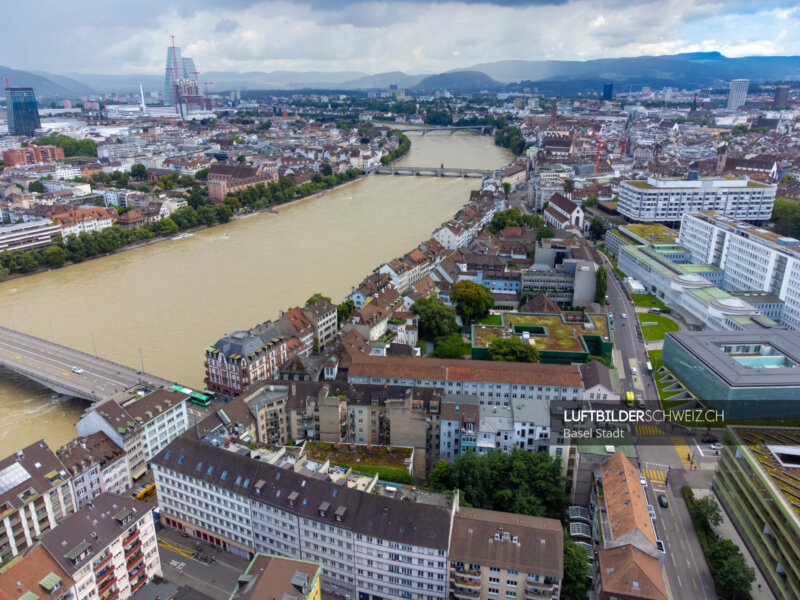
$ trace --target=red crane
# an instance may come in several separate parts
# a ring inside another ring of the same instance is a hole
[[[174,42],[174,35],[170,36],[172,42],[173,54],[173,69],[172,78],[174,98],[174,104],[176,108],[176,112],[180,115],[180,108],[179,91],[177,83],[178,76],[179,74],[177,61],[176,48]]]
[[[211,106],[208,94],[208,85],[213,85],[213,82],[202,81],[203,86],[204,84],[205,92],[206,106],[207,110],[211,110]]]
[[[6,89],[7,88],[9,88],[9,79],[18,78],[22,78],[22,76],[2,76],[1,78],[4,80]]]

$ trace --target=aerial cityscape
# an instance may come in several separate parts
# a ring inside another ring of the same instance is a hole
[[[0,379],[0,600],[800,600],[800,42],[797,4],[634,2],[567,0],[355,0],[78,2],[8,6],[0,76]]]

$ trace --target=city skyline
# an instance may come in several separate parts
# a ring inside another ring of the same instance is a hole
[[[334,7],[316,0],[281,2],[241,0],[225,3],[209,0],[195,3],[142,1],[126,11],[91,0],[83,0],[77,10],[54,4],[49,8],[17,6],[11,14],[5,63],[13,68],[82,73],[155,74],[161,71],[169,35],[175,35],[185,51],[208,71],[355,71],[375,73],[397,70],[412,74],[441,72],[499,60],[580,60],[716,50],[730,57],[800,55],[800,40],[789,34],[800,18],[800,12],[793,3],[781,1],[766,6],[752,2],[719,3],[674,1],[622,3],[613,0],[597,3],[571,0],[423,2],[337,2]],[[35,45],[24,23],[37,22],[40,35],[50,33],[48,46]],[[78,16],[92,14],[91,21]]]

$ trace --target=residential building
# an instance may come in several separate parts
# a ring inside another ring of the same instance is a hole
[[[83,438],[77,438],[58,451],[59,458],[72,475],[73,485],[79,507],[83,505],[102,492],[108,492],[124,495],[132,486],[132,479],[124,451],[118,446],[102,431],[98,432]]]
[[[765,229],[753,226],[743,221],[727,217],[718,212],[707,211],[684,215],[681,225],[680,242],[691,254],[693,262],[711,264],[720,268],[723,274],[720,287],[728,291],[760,291],[770,293],[784,303],[780,322],[793,329],[800,329],[800,241],[794,238],[779,235]]]
[[[210,167],[207,179],[209,192],[209,198],[217,203],[221,203],[227,194],[256,185],[260,183],[266,185],[271,182],[278,182],[278,171],[269,171],[246,165],[230,165],[215,163]]]
[[[43,439],[16,452],[0,461],[0,517],[2,524],[0,528],[0,556],[16,556],[32,546],[41,535],[52,528],[77,509],[77,501],[69,472],[49,447]]]
[[[745,105],[746,101],[749,84],[749,79],[735,79],[730,82],[726,108],[730,110],[735,110]]]
[[[779,328],[755,329],[735,332],[671,332],[665,337],[662,357],[663,363],[689,390],[713,410],[724,411],[726,420],[767,419],[791,419],[800,409],[800,343],[795,332]]]
[[[800,563],[800,548],[796,542],[800,533],[800,502],[793,490],[800,454],[800,428],[728,426],[727,431],[728,440],[722,452],[713,484],[714,491],[775,598],[789,598],[800,597],[800,575],[796,566]]]
[[[487,405],[500,406],[510,406],[515,399],[542,400],[578,399],[583,391],[578,368],[573,365],[550,365],[523,363],[509,363],[475,360],[466,362],[448,359],[435,359],[359,356],[354,359],[348,374],[348,382],[355,384],[402,385],[416,387],[437,387],[449,394],[476,395]]]
[[[621,398],[621,388],[616,368],[613,371],[597,360],[593,360],[579,365],[583,384],[583,399],[591,403],[618,403]]]
[[[188,428],[187,404],[189,395],[171,388],[155,390],[140,397],[138,394],[127,400],[120,401],[119,405],[141,428],[141,437],[145,460],[148,461],[164,447]]]
[[[598,581],[596,586],[598,600],[669,600],[670,596],[667,591],[658,560],[642,551],[632,544],[628,544],[612,548],[600,550],[598,554]]]
[[[21,87],[6,87],[5,93],[8,129],[8,133],[13,136],[33,136],[36,130],[41,127],[37,103],[33,88]]]
[[[786,109],[789,105],[789,96],[790,86],[786,85],[777,85],[775,91],[773,103],[773,108]]]
[[[37,545],[29,552],[11,565],[7,569],[2,571],[0,579],[0,600],[32,600],[42,598],[50,600],[73,600],[76,596],[71,578],[48,553],[43,546]]]
[[[76,600],[103,598],[124,600],[129,598],[155,576],[162,576],[152,510],[147,504],[116,494],[102,493],[42,537],[42,544],[50,555],[71,578],[76,592]]]
[[[539,600],[559,598],[563,571],[563,530],[559,520],[496,512],[474,508],[460,508],[453,519],[449,556],[450,576],[450,594],[458,600],[490,600],[499,598]]]
[[[257,553],[239,579],[238,586],[228,600],[259,600],[270,597],[277,599],[288,600],[292,598],[296,600],[320,600],[321,596],[320,582],[322,573],[322,569],[319,563],[287,558],[271,554]]]
[[[94,405],[76,424],[76,429],[79,436],[86,437],[100,431],[104,432],[116,445],[124,450],[130,475],[135,480],[139,478],[146,473],[147,467],[144,443],[142,436],[143,426],[135,421],[130,414],[111,398],[104,402]]]
[[[634,180],[624,181],[620,184],[618,210],[626,219],[639,222],[679,223],[684,214],[708,210],[716,211],[727,216],[751,222],[765,222],[771,217],[777,186],[750,180],[746,177],[729,176],[685,179],[660,177],[650,177],[646,180]]]
[[[19,165],[32,165],[42,163],[48,163],[64,159],[64,149],[59,147],[47,145],[43,146],[31,145],[24,148],[12,149],[2,152],[3,161],[6,168]]]
[[[78,235],[83,232],[98,232],[113,225],[113,222],[116,217],[116,212],[111,213],[108,209],[100,207],[95,207],[91,208],[74,208],[67,212],[52,215],[52,219],[61,227],[61,235],[65,241],[69,235]]]
[[[61,237],[61,227],[48,219],[36,219],[25,222],[21,222],[12,224],[0,225],[0,252],[5,251],[13,252],[38,249],[51,245]]]
[[[323,299],[319,299],[313,303],[306,305],[302,310],[303,313],[313,326],[314,336],[317,340],[318,346],[322,347],[334,338],[338,329],[337,309],[336,305]]]

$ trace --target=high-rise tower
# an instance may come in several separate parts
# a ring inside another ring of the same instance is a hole
[[[6,88],[6,102],[8,114],[8,130],[10,135],[17,135],[30,136],[34,135],[35,130],[41,127],[37,102],[32,88],[9,88]]]
[[[776,88],[774,97],[773,108],[785,108],[788,106],[789,94],[789,89],[790,89],[788,85],[777,85]]]
[[[749,83],[749,79],[733,79],[730,84],[726,108],[733,110],[737,109],[746,103],[747,94]]]
[[[175,106],[174,88],[176,80],[183,79],[196,79],[196,71],[193,59],[186,57],[182,57],[180,47],[168,46],[167,52],[166,63],[164,87],[164,100],[163,102],[165,106]],[[178,72],[174,73],[176,67]]]

